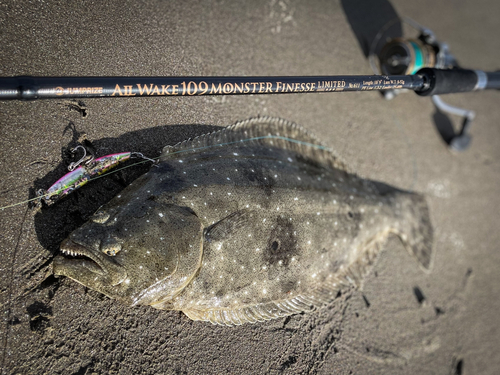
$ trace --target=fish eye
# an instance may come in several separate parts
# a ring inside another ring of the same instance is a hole
[[[100,224],[103,224],[107,222],[108,219],[109,221],[110,215],[108,212],[104,211],[97,211],[91,218],[92,222]]]
[[[100,250],[105,254],[109,256],[116,256],[121,250],[122,246],[117,241],[113,239],[108,239],[110,240],[104,241],[101,243]]]

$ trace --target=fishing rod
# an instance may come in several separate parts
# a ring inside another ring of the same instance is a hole
[[[418,95],[427,96],[491,89],[500,89],[500,72],[484,72],[479,70],[423,68],[411,75],[341,75],[327,76],[217,77],[35,77],[25,76],[0,78],[0,100],[22,100],[80,98],[167,96],[275,94],[326,92],[340,92],[386,90],[398,90],[405,89],[415,91]]]

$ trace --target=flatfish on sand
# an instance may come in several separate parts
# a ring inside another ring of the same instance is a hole
[[[53,268],[55,275],[67,276],[88,287],[129,305],[150,305],[156,308],[183,311],[190,319],[228,325],[257,322],[313,310],[334,300],[340,288],[347,284],[359,284],[390,234],[398,235],[410,254],[424,270],[430,270],[432,250],[432,228],[426,203],[422,196],[358,177],[303,128],[284,120],[272,118],[258,118],[240,122],[227,128],[164,148],[158,165],[139,178],[95,213],[88,222],[70,234],[61,245],[61,254],[54,259]]]

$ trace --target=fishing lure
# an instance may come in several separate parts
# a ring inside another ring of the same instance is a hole
[[[95,159],[92,157],[84,163],[83,163],[86,158],[86,149],[82,146],[78,146],[72,150],[72,152],[81,147],[84,151],[84,156],[78,161],[70,164],[68,167],[69,172],[62,177],[46,190],[39,190],[37,194],[40,203],[43,200],[47,205],[51,205],[62,198],[83,186],[93,177],[101,175],[105,173],[119,164],[133,157],[139,157],[149,161],[155,162],[155,160],[145,157],[142,153],[136,152],[128,152],[111,154]]]

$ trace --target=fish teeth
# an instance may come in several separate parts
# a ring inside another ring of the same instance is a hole
[[[74,256],[83,255],[83,254],[78,253],[74,251],[67,249],[61,249],[61,252],[66,255]]]

